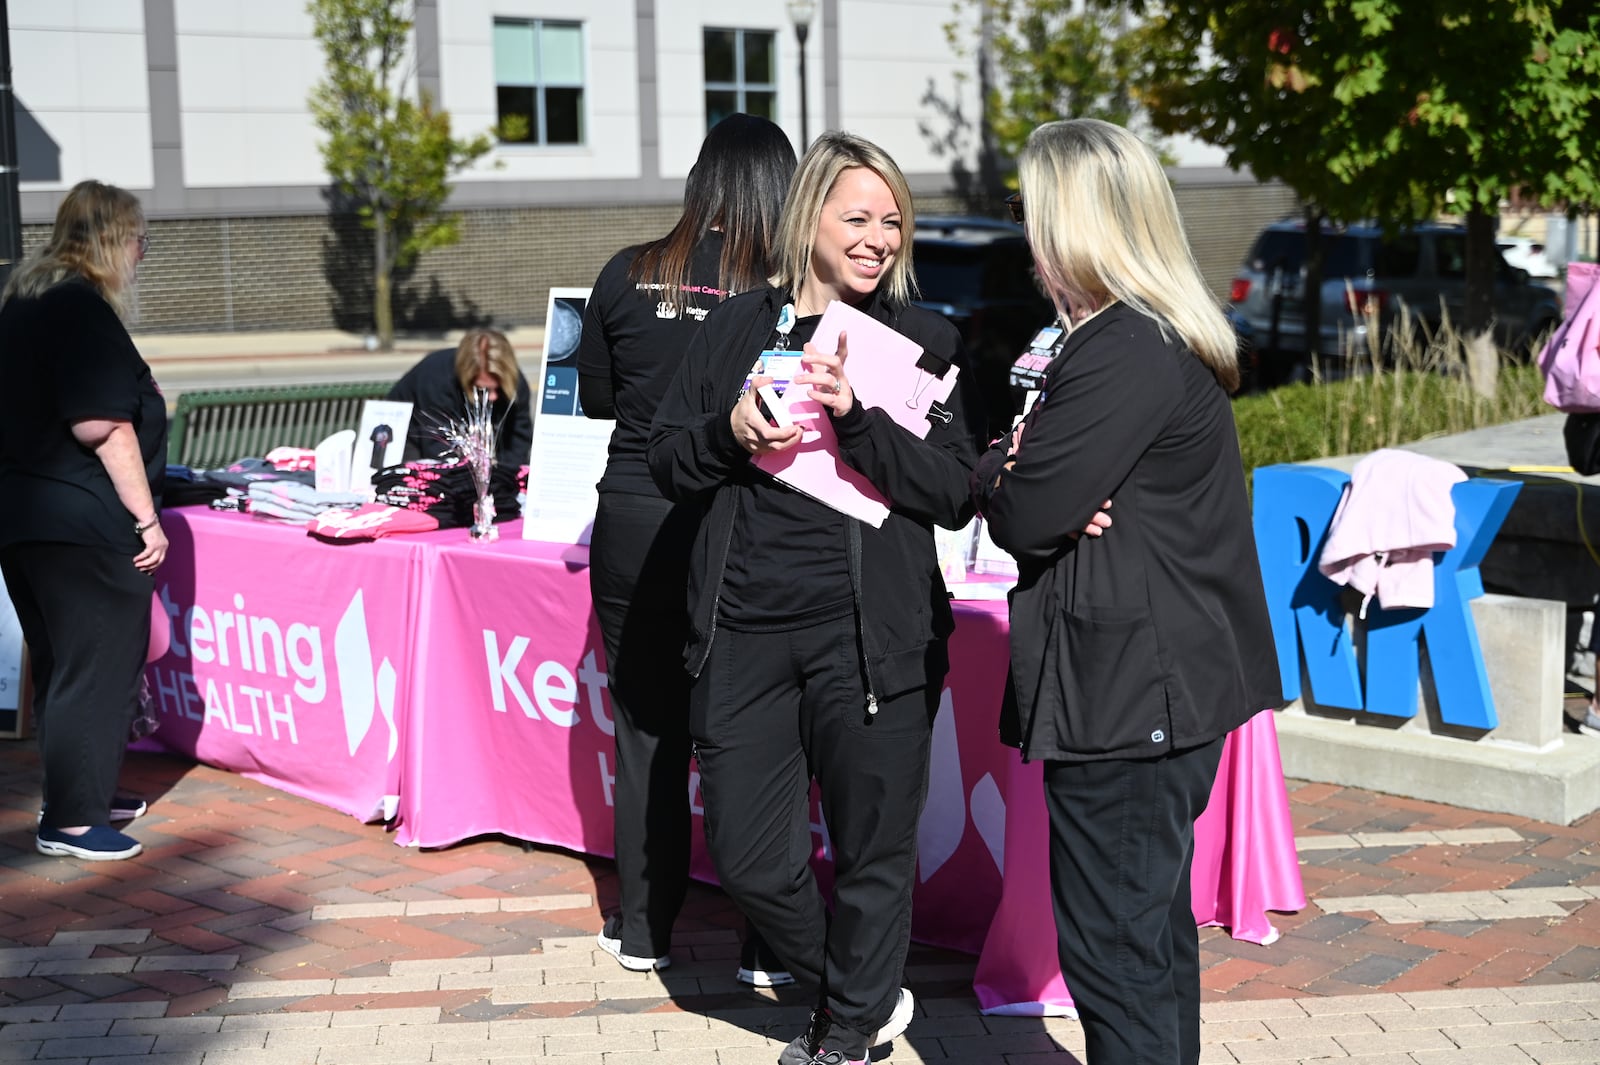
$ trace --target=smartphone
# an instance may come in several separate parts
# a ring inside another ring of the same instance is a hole
[[[773,426],[782,428],[794,425],[794,420],[783,398],[771,384],[762,386],[756,390],[756,405],[763,417]]]

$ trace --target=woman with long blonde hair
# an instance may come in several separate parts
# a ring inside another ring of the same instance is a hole
[[[1282,699],[1229,394],[1238,384],[1234,336],[1194,264],[1170,188],[1154,153],[1124,128],[1085,119],[1049,123],[1034,130],[1019,162],[1021,194],[1011,200],[1043,279],[1071,332],[1020,427],[985,453],[973,477],[974,499],[995,542],[1016,557],[1020,576],[1011,600],[1011,671],[1001,715],[1001,739],[1043,764],[1059,960],[1083,1024],[1090,1065],[1194,1065],[1200,1056],[1198,936],[1190,907],[1189,872],[1196,820],[1209,799],[1226,733]],[[1109,499],[1117,522],[1098,538],[1077,533]]]
[[[0,308],[0,498],[0,568],[28,645],[35,686],[34,708],[43,768],[43,806],[35,847],[43,854],[112,861],[138,855],[142,845],[109,824],[141,815],[145,803],[115,793],[148,646],[153,575],[169,547],[158,517],[168,439],[165,402],[123,323],[148,241],[143,211],[134,195],[114,186],[86,180],[69,191],[60,206],[50,240],[11,275]]]

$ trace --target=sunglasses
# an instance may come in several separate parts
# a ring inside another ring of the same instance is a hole
[[[1012,221],[1020,226],[1024,221],[1023,199],[1019,191],[1006,197],[1004,202],[1009,210]]]

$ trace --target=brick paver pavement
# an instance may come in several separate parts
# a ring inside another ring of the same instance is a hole
[[[489,837],[437,852],[398,848],[385,831],[239,777],[164,756],[131,755],[124,783],[151,800],[151,812],[130,829],[147,847],[138,860],[86,864],[34,853],[36,749],[27,741],[0,743],[0,1062],[47,1061],[60,1065],[401,1065],[412,1062],[545,1062],[554,1065],[769,1065],[808,1013],[801,991],[753,992],[734,983],[739,919],[720,891],[696,885],[679,926],[673,968],[658,976],[625,973],[592,947],[602,910],[615,900],[611,864]],[[1309,907],[1275,919],[1283,937],[1269,947],[1234,941],[1217,928],[1203,931],[1206,1063],[1333,1062],[1422,1065],[1600,1061],[1600,816],[1567,828],[1319,784],[1290,782]],[[980,1017],[970,990],[972,957],[915,947],[906,976],[919,1001],[911,1031],[875,1056],[878,1061],[1060,1065],[1082,1061],[1081,1034],[1072,1020]]]

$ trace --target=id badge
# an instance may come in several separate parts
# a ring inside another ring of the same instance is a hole
[[[747,376],[742,389],[749,390],[754,375],[769,376],[773,381],[773,386],[780,395],[788,388],[794,377],[803,371],[802,358],[799,353],[770,349],[761,353],[752,369],[752,376]]]

